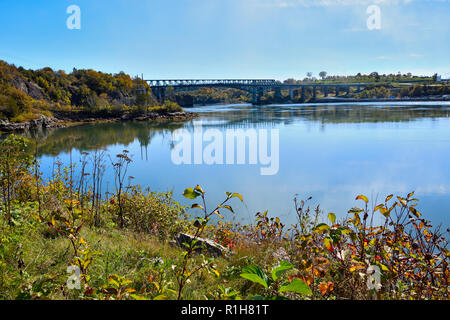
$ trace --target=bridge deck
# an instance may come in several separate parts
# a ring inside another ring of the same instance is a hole
[[[172,79],[168,79],[166,80],[144,80],[153,88],[176,87],[228,87],[266,87],[286,89],[305,87],[364,87],[370,84],[365,83],[352,83],[330,84],[311,83],[293,84],[284,84],[279,81],[271,79]]]

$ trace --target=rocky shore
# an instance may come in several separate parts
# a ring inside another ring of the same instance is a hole
[[[16,123],[14,122],[10,122],[7,120],[0,120],[0,132],[26,131],[29,130],[39,130],[45,128],[53,128],[64,127],[64,124],[58,119],[41,115],[40,118],[24,122],[20,122]]]
[[[95,115],[88,113],[77,113],[63,112],[55,113],[55,117],[48,117],[41,114],[39,118],[24,122],[14,123],[7,120],[0,120],[0,132],[31,131],[52,128],[60,128],[79,124],[88,123],[116,122],[125,121],[183,121],[196,118],[198,115],[190,112],[180,111],[182,112],[163,113],[133,114],[124,114],[120,116],[114,115]]]

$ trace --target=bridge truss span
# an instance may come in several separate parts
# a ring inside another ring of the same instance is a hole
[[[213,88],[232,88],[250,92],[253,96],[253,103],[258,105],[265,91],[275,91],[275,97],[281,97],[281,90],[288,90],[291,100],[294,100],[295,92],[301,89],[302,100],[304,101],[305,89],[309,87],[313,89],[313,97],[315,100],[318,89],[323,90],[325,97],[328,96],[328,90],[333,87],[337,95],[340,90],[345,90],[348,94],[350,91],[350,87],[356,87],[358,91],[367,86],[365,83],[348,83],[334,84],[312,83],[288,84],[272,79],[166,79],[164,80],[145,80],[158,100],[158,101],[163,102],[166,96],[167,89],[172,88],[174,92],[188,91],[206,87]]]

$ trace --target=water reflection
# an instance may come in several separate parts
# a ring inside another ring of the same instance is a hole
[[[191,109],[201,115],[200,120],[205,128],[214,128],[218,130],[256,128],[277,128],[280,132],[280,171],[276,176],[264,177],[260,175],[258,166],[244,165],[227,166],[223,165],[188,165],[176,166],[171,161],[170,152],[173,147],[172,136],[173,131],[183,127],[193,131],[193,121],[155,124],[134,122],[87,125],[44,131],[33,134],[39,141],[39,151],[44,172],[50,172],[56,154],[64,163],[70,151],[75,159],[81,152],[105,148],[113,155],[126,149],[135,155],[129,174],[135,178],[134,183],[143,184],[160,191],[174,190],[178,200],[189,203],[180,196],[185,187],[201,184],[207,189],[210,206],[222,199],[225,190],[244,194],[245,204],[235,204],[236,220],[250,221],[257,211],[268,210],[272,214],[293,222],[294,214],[292,199],[296,195],[304,199],[312,195],[315,203],[320,203],[326,213],[332,211],[341,217],[345,216],[348,209],[355,205],[354,199],[357,194],[364,193],[371,197],[381,199],[389,193],[405,194],[415,190],[421,200],[420,209],[433,220],[448,225],[450,209],[450,103],[437,103],[364,104],[256,106],[246,105],[209,106]],[[108,176],[104,179],[112,184],[112,177]]]
[[[280,105],[258,107],[247,105],[238,105],[216,106],[195,108],[190,110],[201,113],[204,126],[215,127],[220,129],[259,128],[275,127],[281,124],[288,125],[300,121],[312,121],[324,124],[355,123],[362,123],[409,122],[423,119],[450,118],[450,103],[442,103],[438,105],[434,104],[426,105],[422,104],[378,105],[354,105],[350,104],[322,105]],[[57,154],[63,152],[67,152],[72,149],[88,151],[106,147],[112,144],[128,145],[137,139],[142,146],[148,146],[155,135],[160,134],[166,135],[181,127],[192,128],[192,121],[185,124],[181,122],[171,123],[160,123],[156,124],[136,122],[112,123],[79,126],[60,129],[52,129],[27,134],[32,138],[37,138],[43,142],[39,152],[43,154]]]
[[[184,123],[159,123],[155,124],[143,122],[125,122],[119,123],[85,124],[86,125],[75,126],[59,129],[48,129],[37,132],[28,133],[26,134],[30,139],[39,141],[38,155],[57,155],[61,153],[67,153],[72,150],[85,151],[87,152],[105,148],[111,145],[122,145],[125,147],[137,141],[141,147],[148,147],[151,143],[154,137],[158,135],[166,136],[170,136],[173,131],[182,127]]]

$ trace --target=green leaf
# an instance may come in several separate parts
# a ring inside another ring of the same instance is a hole
[[[326,231],[330,229],[330,228],[327,224],[323,223],[322,223],[318,225],[317,225],[315,229],[313,230],[317,232],[318,231]]]
[[[191,188],[188,188],[184,191],[183,196],[190,199],[195,199],[202,194],[197,191],[196,191]]]
[[[251,281],[255,283],[256,283],[263,285],[267,290],[268,288],[268,284],[262,278],[255,274],[250,274],[244,273],[240,275],[242,276],[241,277]]]
[[[109,284],[115,286],[113,287],[119,288],[120,286],[118,282],[114,279],[113,278],[109,278],[108,280]]]
[[[330,236],[333,241],[333,244],[336,245],[340,242],[341,236],[341,230],[337,229],[333,230],[330,231]]]
[[[330,213],[329,212],[328,217],[332,224],[334,224],[336,220],[336,215],[334,213]]]
[[[279,292],[284,292],[288,291],[306,295],[312,295],[312,292],[310,288],[306,283],[301,280],[297,278],[294,278],[292,282],[284,286],[280,287]]]
[[[294,268],[294,266],[290,263],[286,261],[281,261],[279,266],[276,267],[272,269],[272,279],[275,281],[277,281],[281,275],[285,272]]]
[[[269,286],[269,280],[267,276],[264,272],[260,267],[255,265],[251,265],[251,266],[244,267],[240,276],[246,279],[264,286],[267,290]]]

